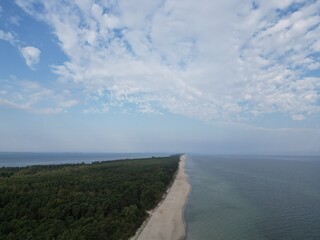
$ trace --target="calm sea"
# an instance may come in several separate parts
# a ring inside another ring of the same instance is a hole
[[[171,154],[165,153],[104,153],[8,153],[0,152],[0,167],[20,167],[34,165],[46,165],[55,164],[78,163],[90,163],[96,161],[102,161],[122,159],[131,158],[142,158],[155,156],[156,157],[167,156]]]
[[[189,155],[186,165],[186,169],[192,189],[185,211],[185,216],[187,224],[187,240],[194,240],[268,240],[320,240],[320,157],[292,157],[288,156],[284,157],[238,156],[195,156]]]

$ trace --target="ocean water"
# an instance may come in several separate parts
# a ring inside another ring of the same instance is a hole
[[[0,167],[20,167],[34,165],[48,165],[52,164],[83,163],[90,163],[96,161],[104,161],[121,159],[142,158],[155,156],[156,157],[167,156],[171,154],[165,153],[12,153],[0,152]]]
[[[266,156],[203,156],[189,155],[186,164],[186,170],[192,188],[185,211],[185,217],[187,225],[187,240],[285,240],[320,240],[320,157]]]

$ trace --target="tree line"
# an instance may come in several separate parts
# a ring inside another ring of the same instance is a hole
[[[53,165],[33,166],[18,168],[0,168],[0,239],[109,239],[127,239],[132,236],[147,217],[146,211],[155,207],[162,197],[173,178],[178,167],[179,155],[169,157],[98,162],[90,164],[75,164]]]

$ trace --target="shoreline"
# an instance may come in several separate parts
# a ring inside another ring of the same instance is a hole
[[[156,208],[150,211],[150,216],[142,225],[137,231],[135,236],[130,239],[135,240],[162,240],[180,240],[185,239],[186,235],[186,224],[184,218],[184,211],[190,191],[191,191],[191,187],[188,181],[188,177],[185,171],[185,162],[187,158],[186,155],[182,155],[180,158],[178,171],[172,184],[164,198],[159,204]]]

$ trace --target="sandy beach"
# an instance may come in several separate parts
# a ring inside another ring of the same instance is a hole
[[[187,176],[184,169],[185,165],[186,157],[184,154],[180,159],[179,165],[179,169],[174,182],[171,187],[167,195],[161,204],[152,212],[149,220],[145,226],[140,234],[137,238],[139,240],[180,240],[185,238],[185,234],[186,228],[185,223],[183,217],[183,213],[187,198],[191,188],[187,180]]]

